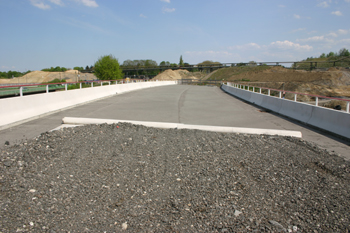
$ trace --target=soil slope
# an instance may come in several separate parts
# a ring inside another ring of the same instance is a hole
[[[267,87],[277,89],[283,89],[284,85],[284,90],[305,93],[313,94],[331,97],[350,97],[350,71],[347,69],[343,69],[331,68],[327,71],[308,71],[287,69],[280,67],[276,67],[262,71],[247,72],[231,76],[227,80],[258,86]],[[244,81],[249,79],[249,82]]]

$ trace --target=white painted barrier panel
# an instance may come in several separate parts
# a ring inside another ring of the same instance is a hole
[[[328,131],[333,132],[340,135],[345,137],[350,138],[350,114],[341,111],[330,109],[315,106],[311,106],[313,107],[311,119],[307,122],[309,124]]]
[[[3,128],[7,125],[35,117],[55,111],[87,102],[113,95],[135,90],[151,87],[166,85],[175,85],[177,81],[160,81],[158,82],[145,82],[122,84],[103,86],[98,86],[91,88],[87,88],[65,91],[61,91],[49,93],[38,94],[12,98],[0,99],[0,128]]]
[[[322,107],[307,104],[293,101],[265,95],[244,90],[230,86],[222,85],[222,89],[227,92],[237,97],[249,102],[265,108],[285,116],[295,119],[299,121],[316,127],[339,135],[350,139],[350,114],[344,112]],[[247,91],[250,95],[246,93]]]

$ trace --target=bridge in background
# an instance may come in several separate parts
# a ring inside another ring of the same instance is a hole
[[[344,67],[350,67],[350,60],[346,59],[331,61],[317,61],[319,62],[311,61],[307,61],[295,62],[291,61],[283,62],[268,62],[232,63],[216,63],[203,65],[193,64],[187,64],[183,66],[131,66],[127,67],[121,66],[123,72],[127,75],[132,72],[134,73],[141,72],[147,73],[147,71],[159,71],[159,72],[170,69],[173,70],[184,69],[192,72],[197,71],[203,72],[204,71],[210,72],[214,71],[218,69],[232,67],[249,66],[253,67],[258,66],[283,66],[287,68],[308,70],[319,69],[339,66]],[[81,73],[92,73],[94,72],[93,68],[88,70],[82,70]]]

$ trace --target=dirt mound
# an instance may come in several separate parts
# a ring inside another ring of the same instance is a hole
[[[289,91],[304,93],[314,94],[331,97],[350,97],[350,71],[345,69],[330,68],[328,71],[304,71],[288,69],[281,67],[273,67],[273,68],[261,71],[245,72],[237,75],[233,75],[228,79],[231,81],[249,84],[253,86],[258,86],[279,89],[283,89]]]
[[[60,79],[60,80],[64,79],[68,82],[75,82],[79,80],[90,80],[97,79],[95,75],[87,73],[81,74],[83,73],[80,73],[76,70],[68,70],[64,72],[55,72],[37,71],[33,71],[21,77],[19,77],[11,79],[0,79],[0,84],[7,84],[28,83],[44,83],[49,82],[55,79]]]
[[[169,69],[159,74],[155,77],[152,79],[161,80],[171,80],[188,79],[198,79],[197,75],[186,70],[173,70]],[[199,73],[201,72],[197,72],[195,73]]]

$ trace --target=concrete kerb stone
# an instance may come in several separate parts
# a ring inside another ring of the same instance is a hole
[[[208,131],[228,133],[256,134],[262,135],[274,135],[296,137],[301,138],[302,136],[300,131],[281,130],[265,129],[252,128],[230,127],[214,126],[200,125],[190,125],[179,123],[154,122],[140,121],[119,120],[107,119],[85,118],[65,117],[61,120],[63,124],[74,125],[99,124],[110,124],[125,123],[129,123],[137,125],[142,125],[147,127],[181,129],[195,129],[199,130]]]

